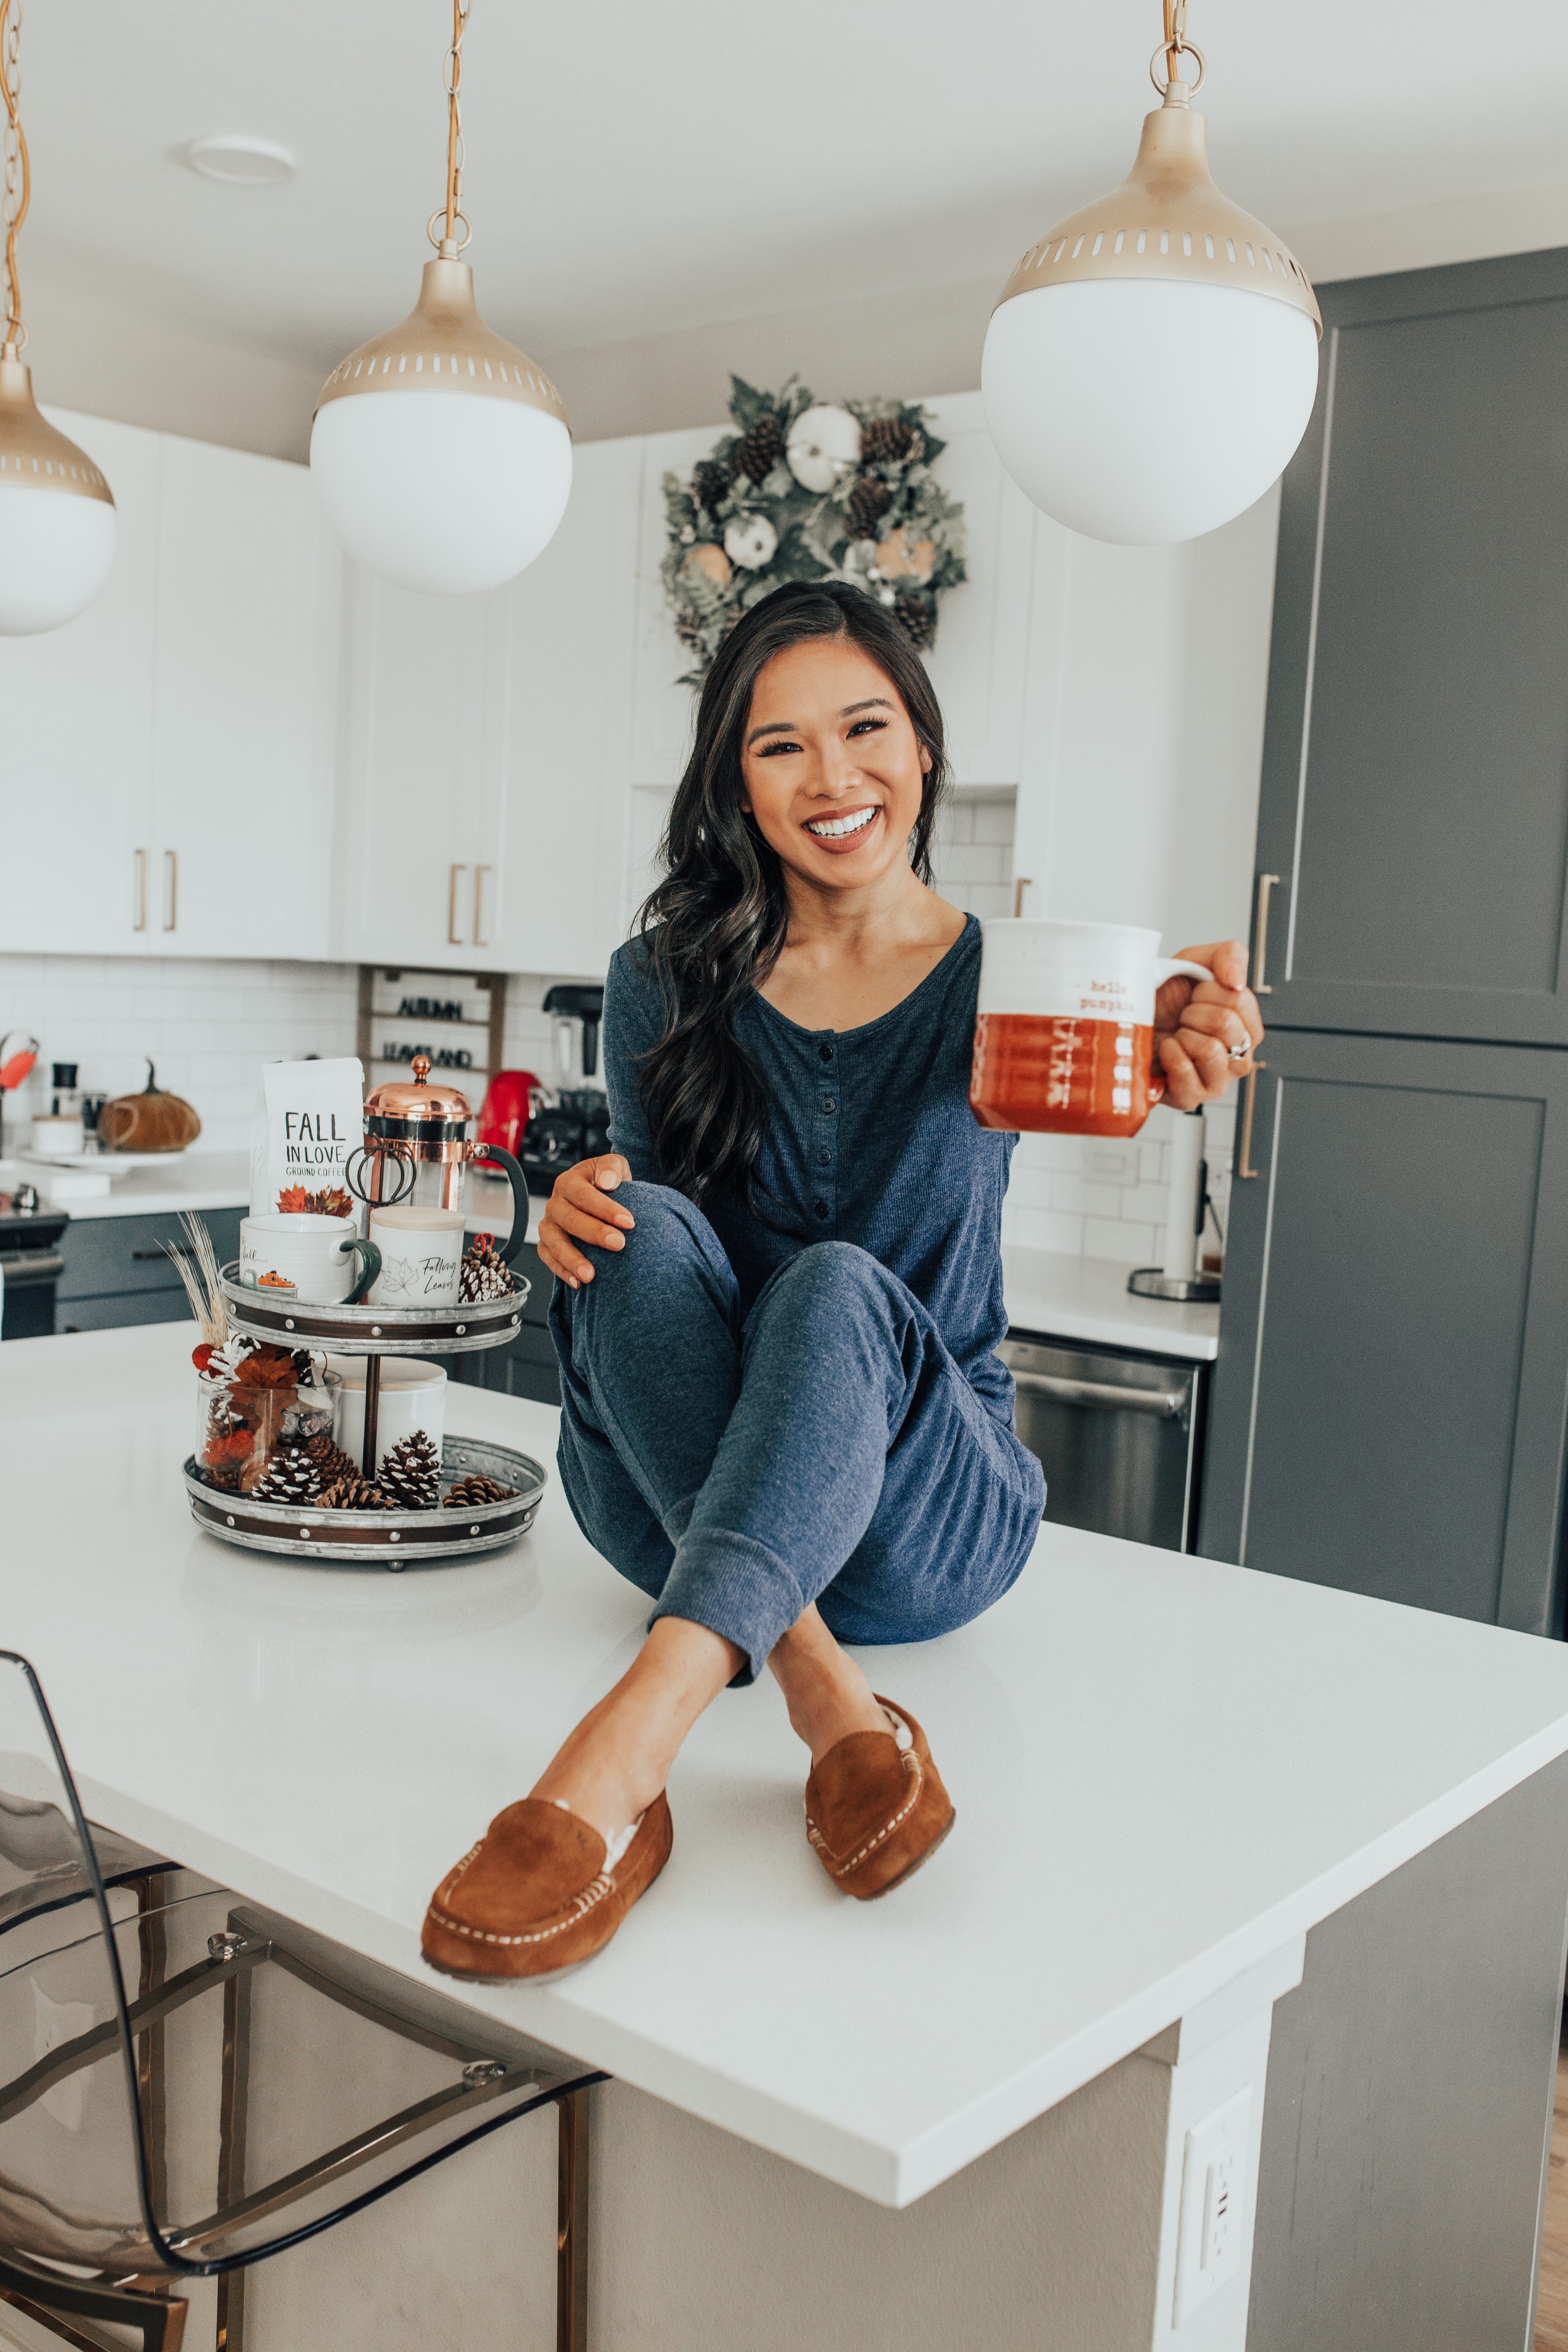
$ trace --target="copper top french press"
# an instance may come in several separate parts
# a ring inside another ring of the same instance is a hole
[[[345,1172],[351,1190],[372,1208],[396,1204],[462,1211],[468,1168],[486,1161],[504,1170],[512,1195],[512,1229],[500,1255],[509,1264],[525,1241],[529,1220],[528,1181],[515,1155],[501,1147],[479,1143],[474,1137],[474,1114],[467,1097],[456,1087],[430,1083],[430,1060],[423,1054],[412,1057],[412,1082],[394,1081],[374,1090],[364,1102],[364,1148],[350,1157]]]

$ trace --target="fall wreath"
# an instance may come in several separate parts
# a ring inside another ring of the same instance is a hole
[[[694,660],[681,682],[700,686],[722,641],[742,614],[785,582],[832,578],[858,586],[890,608],[918,649],[934,643],[940,595],[965,578],[963,510],[937,483],[931,467],[942,448],[923,406],[886,399],[822,404],[794,377],[775,394],[731,378],[733,425],[684,482],[672,472],[663,476],[669,543],[661,572],[679,637]]]

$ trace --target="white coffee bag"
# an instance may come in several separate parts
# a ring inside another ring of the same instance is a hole
[[[363,1143],[363,1072],[357,1056],[272,1063],[265,1068],[252,1144],[250,1212],[254,1215],[293,1212],[358,1216],[361,1204],[347,1184],[347,1164]]]

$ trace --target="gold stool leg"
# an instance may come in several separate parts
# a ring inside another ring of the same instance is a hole
[[[558,2100],[558,2231],[557,2252],[557,2352],[587,2352],[587,2240],[589,2182],[589,2093],[579,2089]]]
[[[244,2195],[253,1973],[247,1968],[229,1978],[224,1986],[224,2025],[219,2147],[216,2190],[220,2209]],[[247,2271],[242,2268],[221,2273],[217,2282],[216,2352],[244,2352]]]

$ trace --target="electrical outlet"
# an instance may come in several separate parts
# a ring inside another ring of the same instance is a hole
[[[1173,2326],[1179,2327],[1239,2270],[1245,2235],[1245,2206],[1252,2092],[1250,2085],[1187,2131],[1184,2145],[1177,2247]]]

